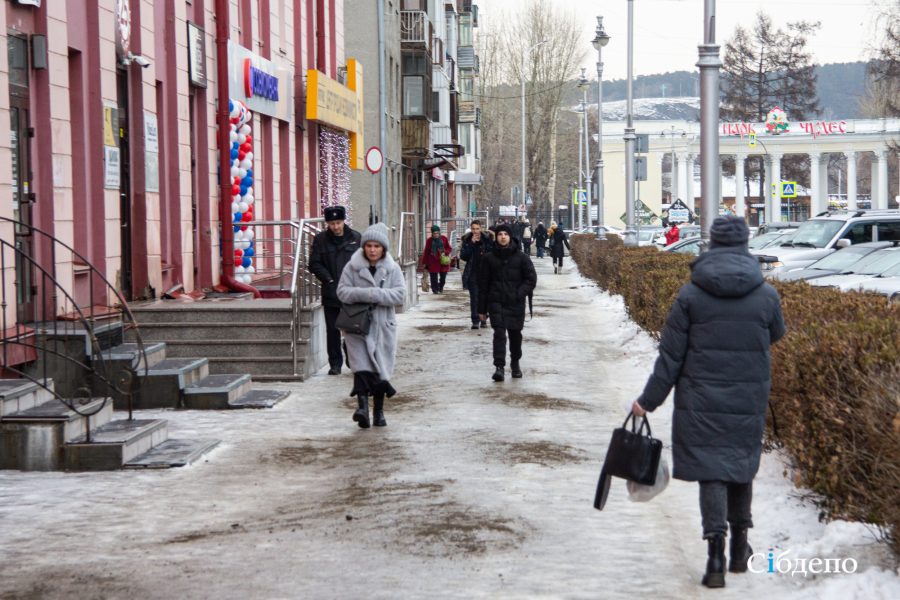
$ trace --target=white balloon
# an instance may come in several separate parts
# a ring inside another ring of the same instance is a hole
[[[246,124],[240,127],[239,132],[239,133],[244,135],[245,136],[250,134],[252,130],[250,126]]]
[[[248,152],[245,156],[245,160],[247,160],[251,162],[251,167],[254,156],[252,152]]]
[[[244,197],[249,196],[253,196],[253,187],[251,186],[250,188],[249,186],[244,194]]]
[[[254,203],[255,199],[253,195],[249,193],[247,194],[246,194],[242,197],[242,201],[248,205],[252,205]]]
[[[255,268],[252,266],[245,268],[245,273],[250,274],[256,273],[255,272]]]
[[[232,109],[230,113],[230,117],[235,118],[233,117],[238,117],[240,114],[241,106],[237,103],[233,103]]]
[[[245,239],[241,240],[240,241],[240,247],[243,251],[250,247],[250,241]]]
[[[253,168],[252,167],[252,160],[249,159],[250,154],[247,154],[243,160],[241,160],[239,167],[245,170]]]
[[[235,168],[239,167],[240,161],[239,159],[234,159],[231,166],[234,168]]]
[[[244,239],[244,232],[240,230],[236,231],[238,232],[234,232],[233,237],[236,247],[238,244],[236,243]]]
[[[233,214],[237,212],[244,212],[239,210],[239,203],[237,202],[232,202],[231,206],[231,210],[232,214]]]
[[[243,232],[244,234],[244,239],[251,241],[255,238],[255,234],[253,229],[248,227],[248,229]]]
[[[231,143],[234,143],[238,138],[238,134],[234,131],[233,127],[230,133],[230,139]]]
[[[237,172],[238,173],[234,176],[241,178],[239,179],[243,179],[245,176],[246,178],[247,170],[243,168],[238,167]]]
[[[239,210],[235,212],[239,212],[243,213],[247,211],[249,207],[248,203],[242,201],[242,202],[239,203]]]
[[[231,170],[231,176],[232,178],[239,177],[240,175],[240,171],[241,169],[237,167],[232,167]]]
[[[239,266],[235,268],[235,273],[241,275],[242,275],[245,273],[245,269],[243,266]]]
[[[243,144],[246,140],[246,135],[242,134],[243,133],[240,133],[236,134],[236,140],[237,140],[239,144]]]
[[[252,281],[252,277],[249,275],[246,274],[242,276],[242,282],[246,284],[250,284]]]

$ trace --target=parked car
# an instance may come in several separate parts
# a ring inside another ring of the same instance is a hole
[[[900,240],[900,208],[886,210],[869,210],[824,212],[800,224],[791,241],[781,246],[750,251],[752,253],[765,256],[760,259],[764,270],[771,271],[792,269],[805,267],[838,249],[865,242]]]
[[[638,231],[638,246],[650,246],[656,244],[658,238],[664,235],[665,229],[660,227],[641,227]]]
[[[751,250],[755,249],[759,249],[776,246],[780,245],[791,240],[797,229],[782,228],[764,233],[750,239],[748,245]]]
[[[684,225],[679,227],[679,234],[680,240],[683,240],[695,237],[701,237],[701,229],[699,225]]]
[[[877,250],[859,262],[849,271],[823,277],[810,281],[811,285],[822,287],[829,287],[846,291],[858,289],[869,280],[883,276],[887,272],[891,272],[900,266],[900,246],[893,246]]]
[[[870,291],[885,295],[895,301],[900,299],[900,266],[895,266],[885,271],[879,276],[860,283],[859,289],[863,291]]]
[[[796,229],[803,223],[798,221],[772,221],[774,222],[764,223],[759,226],[757,230],[757,235],[778,231],[784,229]]]
[[[702,247],[702,239],[699,237],[693,237],[680,240],[661,249],[661,251],[695,255],[695,256],[699,255]]]
[[[855,265],[877,250],[892,246],[894,242],[870,242],[847,247],[828,255],[809,265],[808,267],[773,273],[773,277],[782,281],[793,281],[814,279],[843,272],[852,271]]]

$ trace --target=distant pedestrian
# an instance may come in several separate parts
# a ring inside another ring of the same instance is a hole
[[[530,256],[531,247],[532,243],[532,230],[531,225],[527,218],[526,218],[523,224],[522,233],[522,238],[523,250],[527,256]]]
[[[525,319],[526,299],[530,297],[536,285],[537,279],[535,270],[530,258],[520,251],[518,244],[513,238],[511,228],[507,225],[499,225],[496,232],[496,243],[491,253],[485,256],[479,275],[479,318],[484,321],[489,315],[493,334],[493,363],[496,369],[491,379],[497,382],[503,381],[506,361],[506,341],[509,336],[510,367],[512,378],[519,378],[523,376],[520,365],[522,354],[522,331]]]
[[[570,249],[568,237],[564,230],[559,226],[551,228],[549,239],[550,253],[554,266],[554,273],[561,273],[566,249]]]
[[[314,236],[309,256],[308,270],[320,281],[326,329],[326,343],[330,369],[329,375],[339,375],[344,359],[341,347],[341,333],[334,325],[340,310],[341,303],[337,294],[337,285],[345,266],[356,251],[360,249],[360,233],[345,225],[346,211],[344,206],[331,206],[324,209],[324,216],[327,228]]]
[[[679,241],[680,237],[680,231],[678,227],[678,223],[673,222],[669,230],[665,231],[665,242],[667,246]]]
[[[547,230],[542,221],[539,221],[534,233],[534,242],[536,246],[536,254],[537,258],[542,259],[544,256],[548,234]]]
[[[752,483],[759,466],[771,382],[770,365],[770,346],[784,335],[785,329],[778,292],[763,280],[757,260],[748,251],[749,229],[742,218],[731,216],[716,218],[710,230],[710,249],[693,261],[691,281],[680,289],[663,331],[654,371],[632,409],[638,417],[659,407],[675,386],[675,405],[672,429],[673,475],[677,479],[699,482],[703,537],[708,541],[708,562],[702,584],[708,587],[725,586],[725,535],[730,525],[730,572],[746,572],[752,551],[747,540],[747,531],[751,526]]]
[[[350,367],[354,374],[354,384],[349,396],[357,396],[358,408],[353,414],[353,419],[362,429],[370,426],[368,399],[373,396],[374,404],[372,423],[376,426],[387,426],[384,414],[384,399],[392,397],[396,391],[389,382],[394,370],[397,347],[397,330],[395,307],[403,304],[407,290],[401,269],[389,253],[389,231],[383,223],[377,223],[367,228],[361,237],[363,247],[355,253],[341,275],[337,291],[338,296],[343,303],[368,303],[376,305],[372,312],[370,329],[367,335],[344,333]]]
[[[442,293],[446,280],[446,276],[450,269],[451,262],[450,258],[451,246],[447,237],[441,234],[440,226],[435,224],[431,228],[431,235],[426,241],[425,247],[420,261],[429,273],[432,293],[437,294]]]
[[[486,321],[480,320],[478,308],[479,283],[478,278],[480,269],[485,255],[490,253],[494,246],[494,233],[482,229],[480,220],[473,220],[470,226],[470,232],[463,236],[460,257],[466,264],[462,276],[463,288],[469,291],[472,329],[476,329],[480,327],[486,327]]]

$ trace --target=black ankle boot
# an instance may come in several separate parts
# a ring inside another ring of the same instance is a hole
[[[511,362],[511,376],[514,378],[522,378],[523,374],[519,366],[519,362],[517,360]]]
[[[379,394],[374,396],[373,419],[373,425],[377,427],[385,427],[387,424],[385,419],[383,410],[384,402],[384,394]]]
[[[725,542],[724,535],[718,534],[707,539],[708,543],[708,558],[706,572],[702,579],[702,584],[707,587],[712,588],[720,588],[725,586]]]
[[[353,414],[353,421],[357,422],[360,428],[369,428],[370,424],[369,415],[368,396],[364,394],[357,394],[358,404],[358,409]]]
[[[505,378],[504,371],[504,367],[498,366],[492,376],[493,381],[498,382],[502,382]]]
[[[732,528],[730,540],[730,557],[728,570],[733,573],[745,573],[748,569],[748,561],[753,553],[747,539],[748,528]]]

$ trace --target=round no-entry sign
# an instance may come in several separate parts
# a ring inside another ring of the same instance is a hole
[[[368,149],[365,155],[365,164],[367,169],[373,174],[377,173],[382,169],[384,161],[383,155],[378,147],[373,146]]]

